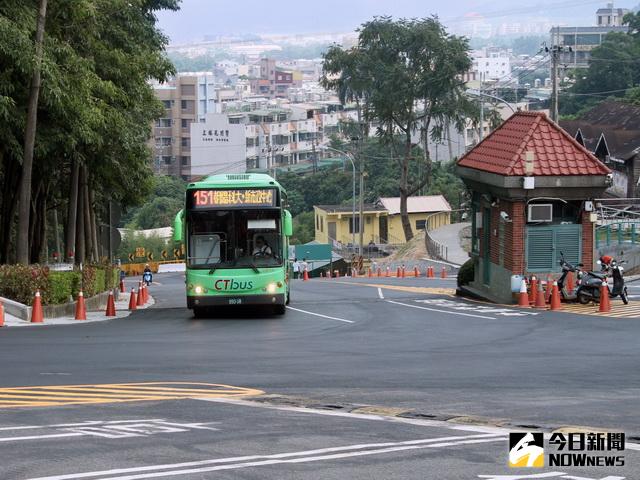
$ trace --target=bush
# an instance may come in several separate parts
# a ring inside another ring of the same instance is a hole
[[[71,295],[75,299],[81,287],[86,298],[116,287],[119,280],[117,269],[109,265],[85,265],[83,271],[52,271],[46,266],[34,265],[30,266],[18,265],[0,265],[0,296],[28,305],[32,304],[34,296],[36,290],[40,290],[43,304],[45,305],[66,303]]]
[[[55,271],[49,273],[50,286],[49,293],[49,299],[51,304],[59,304],[66,303],[70,296],[76,298],[80,288],[81,279],[81,275],[79,271]]]
[[[470,282],[474,280],[474,274],[475,276],[474,267],[474,263],[473,259],[470,259],[461,266],[458,272],[457,280],[457,284],[460,288],[460,286],[468,285]]]

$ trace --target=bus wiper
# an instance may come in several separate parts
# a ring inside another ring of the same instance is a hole
[[[212,267],[209,271],[208,274],[210,275],[214,274],[215,270],[216,272],[216,267]]]
[[[254,272],[259,274],[260,272],[256,265],[252,263],[249,264],[254,271]]]

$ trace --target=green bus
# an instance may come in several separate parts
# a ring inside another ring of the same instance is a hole
[[[289,238],[292,234],[292,218],[287,206],[286,191],[271,177],[264,174],[226,174],[210,176],[187,186],[185,208],[176,215],[174,225],[174,240],[185,244],[187,307],[193,310],[195,317],[203,316],[211,307],[226,305],[244,305],[267,306],[278,314],[284,314],[290,295],[288,250]]]

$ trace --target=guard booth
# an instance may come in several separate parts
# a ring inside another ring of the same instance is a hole
[[[601,196],[611,183],[612,173],[607,167],[542,112],[517,112],[457,162],[457,171],[470,191],[472,202],[472,259],[475,269],[474,280],[465,288],[468,292],[490,300],[505,303],[512,302],[523,276],[534,275],[545,278],[549,275],[557,277],[560,271],[559,260],[562,251],[570,263],[583,263],[588,270],[594,267],[594,241],[596,216],[593,199]]]

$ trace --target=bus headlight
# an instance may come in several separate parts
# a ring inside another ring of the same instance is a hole
[[[196,294],[202,294],[204,290],[201,286],[196,286],[194,290]]]
[[[270,293],[275,293],[277,288],[276,284],[275,283],[271,283],[267,285],[267,292]]]

